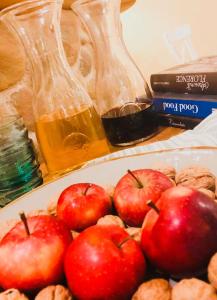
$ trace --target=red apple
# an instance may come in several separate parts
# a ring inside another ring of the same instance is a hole
[[[154,203],[158,200],[162,192],[174,185],[170,179],[165,175],[159,171],[148,169],[142,169],[140,170],[130,171],[124,176],[120,180],[115,188],[114,197],[114,203],[117,211],[122,220],[128,225],[134,227],[139,227],[142,225],[144,218],[146,214],[150,209],[146,204],[147,201],[151,199]]]
[[[68,250],[65,259],[65,272],[68,284],[73,294],[80,300],[98,299],[121,300],[130,299],[133,294],[143,280],[145,275],[146,267],[145,259],[138,243],[129,237],[123,228],[115,225],[95,225],[85,230],[73,241]]]
[[[199,275],[205,271],[209,261],[213,254],[217,252],[217,203],[204,194],[194,189],[180,186],[169,189],[163,193],[160,199],[157,203],[157,212],[153,209],[146,215],[143,226],[142,237],[142,246],[144,251],[151,263],[157,267],[158,269],[178,278]]]
[[[15,227],[11,229],[1,241],[0,244],[0,286],[5,289],[15,288],[27,292],[44,288],[46,286],[58,283],[62,278],[64,274],[63,262],[66,251],[72,239],[71,235],[69,231],[62,222],[54,217],[42,215],[42,216],[29,217],[27,220],[28,227],[25,227],[23,222],[19,222]]]
[[[81,183],[72,185],[63,191],[59,198],[57,206],[57,215],[71,230],[80,231],[92,225],[95,225],[100,218],[108,214],[110,214],[112,206],[111,198],[110,197],[103,188],[97,185],[88,183]]]

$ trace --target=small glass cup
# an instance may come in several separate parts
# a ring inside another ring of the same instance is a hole
[[[31,139],[28,138],[28,133],[22,119],[19,115],[13,115],[7,116],[8,115],[1,117],[0,124],[0,207],[3,207],[13,200],[43,183],[42,175],[35,155],[34,146]]]

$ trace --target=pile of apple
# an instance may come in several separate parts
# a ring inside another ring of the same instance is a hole
[[[24,213],[20,214],[21,219],[3,238],[0,243],[0,286],[5,290],[14,288],[28,294],[33,294],[48,286],[65,282],[76,299],[83,300],[121,300],[130,299],[138,288],[148,277],[149,269],[177,279],[202,275],[206,272],[208,264],[211,258],[217,251],[217,203],[208,196],[197,190],[189,187],[177,186],[165,175],[158,171],[150,169],[142,169],[127,172],[117,184],[112,198],[101,186],[88,183],[74,184],[63,191],[59,198],[57,206],[57,216],[45,215],[26,217]],[[133,234],[128,234],[127,229],[119,226],[123,222],[126,227],[141,228],[141,242],[136,241]],[[102,217],[113,214],[112,220],[117,221],[119,216],[119,224],[98,222]],[[70,231],[75,231],[80,234],[73,239]]]

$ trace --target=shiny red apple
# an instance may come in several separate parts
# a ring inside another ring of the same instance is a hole
[[[159,171],[148,169],[139,169],[141,170],[129,171],[126,175],[122,177],[118,183],[115,188],[114,195],[114,203],[117,211],[122,220],[129,226],[138,227],[142,225],[146,213],[151,209],[147,206],[146,202],[151,199],[154,203],[158,200],[162,192],[174,185],[170,179],[165,175]]]
[[[206,269],[209,261],[213,254],[217,252],[217,203],[203,193],[191,188],[178,186],[169,189],[163,193],[160,199],[156,204],[156,211],[153,209],[146,215],[143,226],[142,237],[142,248],[152,264],[160,270],[175,277],[181,278],[187,276],[194,276],[202,274]]]
[[[92,225],[95,225],[100,218],[106,215],[111,213],[112,204],[110,196],[106,192],[103,188],[97,185],[88,183],[80,183],[72,185],[63,191],[60,196],[58,201],[57,208],[57,214],[58,218],[62,220],[71,230],[80,231]]]
[[[63,263],[65,254],[68,247],[72,240],[70,232],[62,222],[54,217],[50,216],[36,216],[28,218],[26,222],[20,222],[13,228],[6,235],[0,242],[0,286],[5,289],[15,288],[27,292],[44,288],[46,286],[58,283],[63,278],[64,272]]]
[[[145,259],[139,244],[128,235],[123,228],[115,225],[95,225],[85,230],[73,241],[68,250],[65,259],[65,272],[68,285],[75,296],[80,300],[98,299],[105,300],[120,300],[131,299],[132,295],[140,284],[144,279],[146,268]]]

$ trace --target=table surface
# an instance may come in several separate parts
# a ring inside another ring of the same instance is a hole
[[[136,146],[145,145],[160,141],[166,140],[173,136],[177,135],[185,131],[184,129],[172,127],[161,127],[158,133],[149,139],[136,145]],[[119,150],[123,149],[123,147],[114,147],[114,150]],[[133,147],[135,146],[134,144]]]

